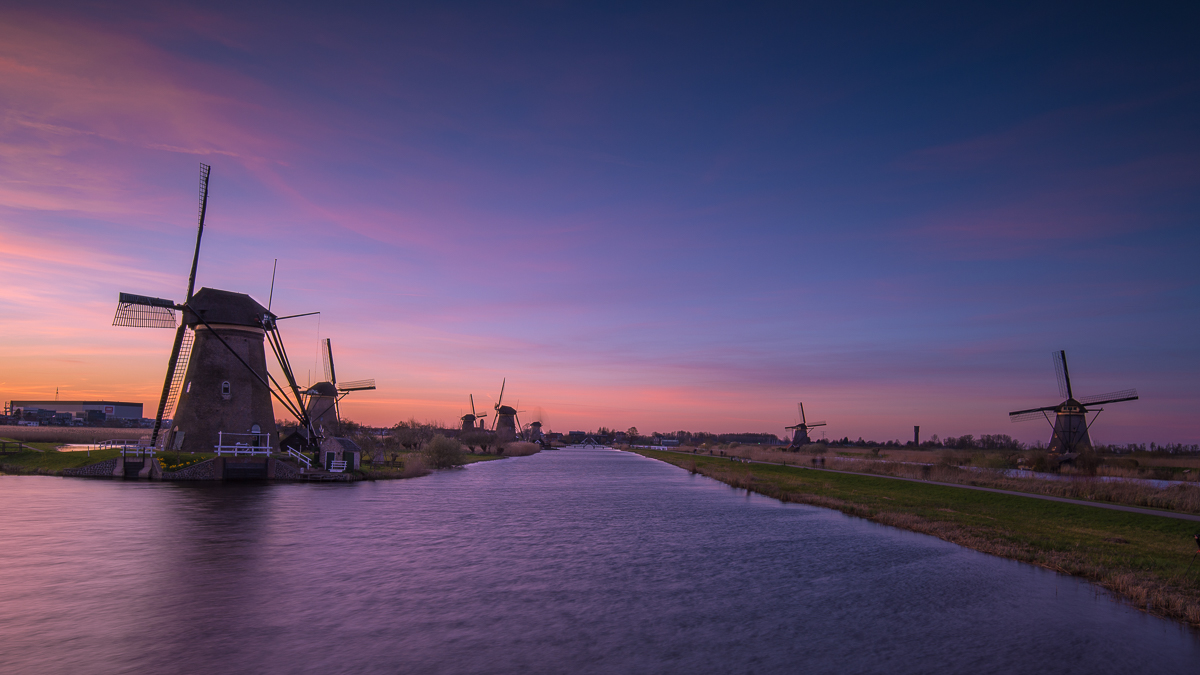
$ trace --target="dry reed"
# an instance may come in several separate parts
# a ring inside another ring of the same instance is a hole
[[[1060,480],[1005,476],[998,471],[985,468],[965,469],[958,466],[959,461],[966,463],[974,460],[970,452],[949,450],[938,456],[926,453],[924,459],[939,459],[937,464],[919,464],[886,460],[840,458],[825,455],[823,468],[836,470],[993,488],[1051,496],[1145,507],[1200,514],[1200,484],[1190,483],[1159,487],[1145,483],[1145,473],[1121,467],[1099,467],[1097,476],[1087,476],[1068,468],[1061,473],[1069,479]],[[728,456],[772,463],[809,467],[817,456],[751,446],[726,450]],[[1102,480],[1104,476],[1137,480]]]

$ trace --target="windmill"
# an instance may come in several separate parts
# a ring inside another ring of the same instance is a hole
[[[276,450],[279,442],[271,398],[275,398],[307,428],[311,429],[276,323],[289,317],[278,317],[245,294],[209,288],[193,293],[206,212],[210,166],[201,164],[198,230],[184,303],[120,292],[113,326],[176,328],[150,444],[170,450],[209,452],[226,442],[221,436],[247,438],[246,444]],[[267,370],[264,346],[269,341],[289,386],[286,390]],[[164,418],[172,422],[166,434],[160,437]],[[176,311],[183,317],[176,327]]]
[[[1098,395],[1075,398],[1072,389],[1064,350],[1052,352],[1060,393],[1066,400],[1057,405],[1010,412],[1010,420],[1015,422],[1038,418],[1045,418],[1053,429],[1049,450],[1052,454],[1071,455],[1093,449],[1089,429],[1103,409],[1094,409],[1095,414],[1090,424],[1085,416],[1092,411],[1086,407],[1139,399],[1136,390],[1130,389]],[[1056,418],[1051,423],[1049,415],[1052,411]]]
[[[797,449],[804,445],[812,444],[812,442],[808,435],[808,430],[812,428],[826,425],[826,422],[807,423],[802,403],[798,403],[798,411],[800,418],[800,423],[797,425],[785,427],[786,430],[794,430],[794,435],[789,449]]]
[[[497,435],[497,442],[502,443],[515,440],[517,436],[519,425],[517,418],[518,411],[514,407],[502,405],[502,400],[506,381],[506,377],[502,382],[502,386],[498,399],[494,406],[496,414],[493,421],[493,429]]]
[[[525,437],[527,441],[535,443],[539,445],[544,446],[547,441],[542,429],[543,425],[544,412],[540,406],[535,408],[535,420],[526,427]]]
[[[487,416],[487,412],[481,413],[477,413],[473,400],[473,395],[469,395],[471,407],[471,413],[461,416],[461,430],[468,431],[484,428],[483,418]]]
[[[325,381],[312,385],[304,393],[307,400],[305,408],[313,426],[322,435],[336,436],[341,434],[339,402],[352,391],[376,390],[375,379],[369,379],[338,383],[330,339],[326,338],[322,342],[322,349]]]

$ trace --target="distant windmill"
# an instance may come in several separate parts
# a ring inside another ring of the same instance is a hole
[[[184,303],[179,304],[167,299],[120,293],[113,326],[177,328],[150,442],[157,446],[164,417],[173,420],[162,447],[173,450],[210,452],[221,442],[219,433],[244,434],[256,444],[279,447],[272,401],[273,396],[306,427],[310,428],[276,322],[286,317],[277,317],[246,294],[207,288],[193,293],[206,212],[210,167],[201,163],[199,221],[196,242]],[[289,386],[286,390],[267,372],[264,343],[269,341]],[[175,311],[182,312],[182,321],[176,327]]]
[[[506,377],[502,382],[500,394],[494,406],[496,415],[493,421],[493,428],[497,435],[497,442],[502,443],[515,440],[518,434],[519,422],[517,418],[518,412],[514,407],[502,405],[503,394],[506,382]]]
[[[1098,395],[1075,398],[1072,389],[1064,349],[1052,353],[1059,386],[1060,395],[1066,399],[1058,405],[1010,412],[1010,419],[1014,422],[1044,417],[1053,428],[1049,451],[1056,454],[1080,453],[1092,449],[1089,428],[1103,409],[1096,409],[1091,423],[1087,422],[1086,416],[1090,411],[1086,407],[1139,399],[1136,390],[1130,389]],[[1055,413],[1055,420],[1050,423],[1049,412]]]
[[[486,412],[478,414],[473,403],[473,395],[469,395],[471,407],[471,413],[464,415],[460,418],[462,423],[461,430],[466,431],[480,429],[484,428],[483,418],[487,416]]]
[[[802,403],[798,403],[798,411],[800,418],[800,423],[797,425],[785,427],[786,430],[795,430],[791,445],[790,444],[789,449],[797,449],[801,446],[811,444],[812,442],[808,435],[808,430],[817,427],[826,426],[826,422],[807,423]]]
[[[323,435],[328,434],[334,436],[341,435],[339,401],[351,392],[376,389],[375,379],[369,379],[338,383],[330,339],[326,338],[322,341],[325,381],[313,385],[304,393],[307,398],[306,411],[314,427]]]

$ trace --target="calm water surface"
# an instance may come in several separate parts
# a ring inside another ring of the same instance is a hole
[[[412,480],[342,485],[197,485],[31,477],[0,477],[0,673],[963,673],[1191,673],[1200,670],[1200,642],[1189,630],[1120,605],[1077,580],[813,507],[781,504],[636,455],[599,449],[546,452]]]

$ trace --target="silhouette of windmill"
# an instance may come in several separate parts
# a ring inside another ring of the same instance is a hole
[[[471,408],[471,413],[464,415],[460,418],[462,423],[461,430],[466,431],[480,429],[484,428],[483,418],[487,416],[486,412],[482,413],[478,413],[475,408],[472,395],[469,395]]]
[[[325,381],[313,385],[304,393],[307,398],[306,410],[313,425],[324,436],[326,432],[333,436],[341,435],[339,402],[352,391],[376,390],[375,379],[368,379],[338,383],[330,339],[326,338],[322,342],[322,346]]]
[[[517,419],[518,412],[514,407],[502,405],[504,389],[506,382],[506,377],[502,382],[502,387],[494,408],[496,415],[493,421],[493,428],[497,436],[497,442],[502,443],[511,441],[517,438],[519,423]]]
[[[826,426],[826,422],[807,423],[802,403],[798,403],[798,411],[800,418],[800,423],[797,425],[785,427],[786,430],[794,430],[793,438],[789,449],[797,449],[801,446],[811,444],[812,442],[808,435],[809,429],[822,426]]]
[[[1075,398],[1071,384],[1064,350],[1052,352],[1060,393],[1066,400],[1057,405],[1009,412],[1010,420],[1016,422],[1037,418],[1045,418],[1053,428],[1049,451],[1054,454],[1071,455],[1093,449],[1089,433],[1090,427],[1103,409],[1094,409],[1095,415],[1090,424],[1085,417],[1091,411],[1086,407],[1139,399],[1136,390],[1130,389],[1098,395]],[[1049,415],[1052,411],[1056,418],[1051,423]]]
[[[113,325],[132,327],[177,328],[151,437],[151,444],[158,446],[164,418],[173,422],[160,447],[180,451],[209,452],[222,443],[221,435],[250,438],[254,446],[277,449],[279,442],[272,403],[273,397],[307,429],[312,430],[277,327],[278,317],[246,294],[208,288],[193,293],[206,213],[210,166],[201,163],[198,232],[184,302],[120,292]],[[269,342],[289,386],[283,388],[267,370],[264,344]],[[181,312],[182,319],[177,327],[175,312]]]

